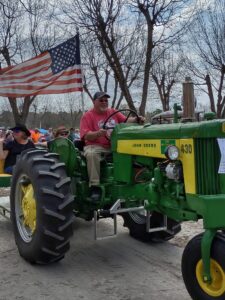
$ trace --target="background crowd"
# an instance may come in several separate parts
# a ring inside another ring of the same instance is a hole
[[[48,142],[53,139],[60,136],[65,136],[73,142],[77,141],[75,140],[80,140],[80,133],[79,129],[72,128],[72,127],[68,129],[64,126],[59,126],[58,128],[54,129],[53,128],[43,129],[44,128],[38,129],[40,128],[29,129],[30,134],[29,139],[35,144],[44,142]],[[1,130],[0,128],[0,133],[1,137],[4,137],[4,142],[6,143],[10,141],[13,141],[14,137],[13,136],[13,131],[9,129],[6,129],[2,128]]]
[[[3,166],[4,164],[4,172],[9,174],[13,174],[13,167],[15,166],[17,157],[20,154],[24,151],[39,146],[48,147],[48,143],[55,138],[60,137],[68,138],[73,142],[80,139],[79,130],[72,128],[68,130],[65,126],[61,126],[54,130],[51,127],[47,130],[35,128],[34,130],[29,130],[25,125],[17,124],[17,125],[7,130],[2,129],[0,132],[0,160],[4,161]]]

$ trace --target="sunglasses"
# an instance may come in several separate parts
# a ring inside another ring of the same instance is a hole
[[[13,129],[13,131],[12,129],[13,133],[17,133],[21,131],[20,129]]]
[[[64,132],[59,134],[61,136],[67,136],[68,134],[68,132]]]
[[[99,99],[99,102],[103,103],[104,102],[108,102],[108,99]]]

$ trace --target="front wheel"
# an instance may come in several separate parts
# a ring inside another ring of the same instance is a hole
[[[181,224],[169,218],[167,219],[167,223],[168,231],[163,231],[147,232],[146,229],[146,217],[143,210],[143,212],[130,212],[122,214],[122,216],[124,220],[124,227],[128,228],[130,232],[130,235],[136,239],[140,240],[144,242],[163,242],[172,239],[181,229]],[[163,215],[157,212],[153,212],[151,216],[151,228],[155,228],[164,226],[163,225]]]
[[[201,257],[201,247],[202,233],[193,238],[187,245],[184,251],[182,258],[182,272],[184,281],[187,289],[192,299],[197,300],[224,300],[225,298],[225,237],[221,234],[217,234],[213,241],[211,251],[210,266],[210,270],[212,279],[212,283],[207,283],[203,281],[203,263]]]
[[[73,211],[72,205],[73,203],[73,197],[70,191],[70,178],[67,177],[64,164],[59,161],[57,154],[49,153],[44,150],[31,150],[22,154],[18,160],[13,173],[10,198],[11,206],[11,218],[13,225],[15,239],[20,255],[29,262],[34,263],[46,264],[52,262],[62,259],[69,248],[72,233]]]

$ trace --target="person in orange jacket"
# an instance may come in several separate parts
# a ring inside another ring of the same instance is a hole
[[[41,135],[38,129],[36,128],[35,128],[31,135],[31,140],[32,138],[33,143],[37,143],[39,140],[41,136]]]

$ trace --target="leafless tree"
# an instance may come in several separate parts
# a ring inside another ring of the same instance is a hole
[[[79,99],[76,99],[76,101],[74,101],[74,97],[79,97],[77,96],[78,94],[76,93],[66,94],[63,98],[60,97],[55,100],[57,108],[58,109],[53,111],[58,113],[58,118],[59,124],[58,122],[57,126],[68,124],[67,125],[71,127],[75,127],[75,126],[80,123],[78,122],[80,119],[83,113],[81,107],[81,105]]]
[[[142,99],[140,107],[140,112],[142,115],[145,110],[148,95],[149,81],[150,77],[151,69],[153,65],[157,60],[153,60],[153,52],[155,51],[159,54],[158,58],[162,57],[159,50],[161,49],[165,52],[165,48],[169,48],[173,43],[177,41],[186,25],[186,21],[182,14],[186,9],[186,16],[188,17],[190,13],[187,9],[187,5],[191,3],[191,1],[185,0],[164,0],[160,1],[156,0],[133,0],[132,2],[134,7],[138,10],[145,21],[143,24],[143,31],[146,26],[146,42],[145,57],[144,74],[142,95]]]
[[[217,116],[220,118],[225,118],[225,1],[216,0],[214,1],[209,1],[207,7],[206,5],[197,12],[193,21],[189,28],[192,40],[192,50],[197,57],[194,61],[189,58],[189,68],[196,76],[200,80],[201,84],[205,84],[207,88],[207,92],[210,100],[210,104],[212,112],[217,112]]]
[[[48,48],[48,47],[54,43],[48,41],[54,40],[54,34],[48,29],[49,33],[48,35],[46,28],[51,28],[51,26],[45,26],[47,22],[46,13],[46,4],[41,0],[28,0],[25,2],[14,0],[0,0],[0,61],[7,67],[17,64],[35,55]],[[27,96],[23,98],[19,98],[7,97],[13,113],[14,119],[16,123],[25,123],[31,106],[37,96]]]
[[[135,110],[135,106],[132,98],[131,87],[135,81],[142,80],[143,84],[141,94],[141,101],[139,109],[140,113],[144,115],[147,101],[150,76],[150,72],[153,64],[152,55],[155,48],[164,44],[168,48],[181,32],[184,23],[184,18],[179,19],[186,4],[190,3],[190,0],[165,0],[161,1],[155,0],[133,0],[129,1],[121,0],[92,0],[88,1],[82,0],[72,0],[70,4],[63,6],[63,11],[67,17],[67,22],[80,27],[82,31],[97,39],[102,51],[107,59],[108,63],[114,74],[115,79],[120,88],[121,94],[126,100],[129,107]]]
[[[81,40],[83,48],[82,55],[82,60],[84,68],[84,89],[92,100],[93,90],[93,77],[94,79],[98,90],[107,92],[113,86],[114,88],[112,102],[110,106],[118,108],[123,100],[123,94],[119,87],[119,83],[116,77],[104,55],[100,46],[96,39],[90,38],[86,36]],[[137,59],[137,54],[131,46],[126,51],[123,58],[120,60],[123,61],[122,67],[125,75],[126,81],[128,88],[130,88],[139,75],[141,70],[141,65],[140,61],[135,63]],[[85,71],[86,64],[88,69]],[[92,82],[92,88],[90,87]]]
[[[22,29],[19,21],[22,16],[22,10],[20,4],[16,1],[5,0],[0,2],[0,11],[1,19],[0,17],[1,22],[0,31],[0,49],[1,61],[7,66],[11,66],[15,61],[17,52],[20,45],[19,40],[20,34]],[[13,112],[14,118],[15,118],[15,122],[19,122],[24,123],[25,119],[26,119],[30,104],[30,101],[32,104],[33,99],[30,99],[30,97],[26,97],[26,101],[22,104],[21,101],[17,102],[15,98],[9,97],[8,99]],[[21,115],[21,108],[23,112]]]
[[[141,34],[138,34],[137,15],[134,16],[132,22],[128,22],[129,17],[124,9],[124,5],[125,1],[121,0],[113,0],[107,1],[93,0],[89,1],[79,0],[73,0],[71,5],[66,6],[64,5],[63,10],[70,22],[74,23],[75,26],[79,26],[84,33],[98,40],[98,46],[94,50],[98,52],[98,48],[99,46],[105,57],[110,68],[112,69],[114,78],[116,83],[115,88],[119,85],[120,89],[130,108],[136,111],[128,85],[128,82],[132,82],[132,77],[135,76],[136,68],[133,66],[140,66],[140,60],[142,48],[139,47],[139,52],[137,50],[139,44],[140,47],[141,41],[140,42]],[[131,48],[134,53],[139,53],[139,61],[137,61],[137,57],[131,56],[136,60],[129,61],[125,58],[129,57],[129,53]]]
[[[151,72],[152,78],[156,85],[158,92],[162,105],[163,111],[169,110],[171,92],[175,85],[177,81],[179,81],[181,74],[181,69],[183,65],[183,58],[180,57],[179,52],[179,48],[172,47],[168,50],[163,52],[153,65]]]
[[[106,60],[98,44],[95,39],[91,38],[92,37],[84,36],[86,37],[81,40],[82,46],[82,53],[81,53],[83,65],[83,69],[85,80],[84,88],[90,97],[91,99],[92,97],[93,92],[94,92],[92,87],[90,87],[90,82],[93,82],[93,77],[95,80],[97,88],[94,88],[101,91],[107,91],[109,78],[110,74],[110,69]],[[86,67],[87,65],[87,69],[86,71]]]

